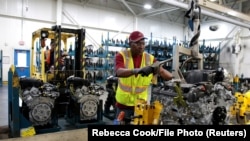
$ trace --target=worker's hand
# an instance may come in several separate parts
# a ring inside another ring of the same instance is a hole
[[[153,68],[153,72],[154,74],[158,74],[159,73],[160,65],[161,65],[159,61],[157,61],[150,66]]]
[[[138,73],[139,74],[141,74],[143,76],[148,76],[150,74],[154,72],[154,71],[153,67],[149,66],[148,66],[141,68]]]
[[[134,74],[138,74],[140,72],[141,68],[136,68],[132,70],[133,75]]]

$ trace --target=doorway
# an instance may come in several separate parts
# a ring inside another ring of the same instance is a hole
[[[14,51],[14,63],[17,73],[19,77],[30,77],[30,50],[26,50],[16,49]]]

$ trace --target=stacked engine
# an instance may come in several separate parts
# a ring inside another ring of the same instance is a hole
[[[22,100],[22,110],[32,124],[35,126],[45,125],[51,122],[54,106],[55,108],[55,99],[59,97],[59,93],[54,85],[47,83],[43,83],[41,80],[32,78],[20,78],[20,84],[21,88],[20,97]]]
[[[92,120],[97,118],[97,113],[99,109],[99,98],[101,94],[107,93],[103,87],[97,84],[93,84],[89,82],[89,81],[82,78],[76,77],[69,77],[67,80],[67,86],[70,92],[71,96],[71,101],[69,115],[67,116],[77,116],[81,117],[78,119],[83,120]]]

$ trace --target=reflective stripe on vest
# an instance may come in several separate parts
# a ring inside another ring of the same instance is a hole
[[[123,91],[130,92],[132,92],[132,87],[131,86],[127,86],[121,83],[119,79],[118,82],[118,83],[120,87]],[[147,89],[147,87],[136,87],[134,92],[137,94],[137,93],[141,93]]]
[[[149,86],[152,82],[153,74],[151,74],[148,76],[146,76],[142,77],[141,74],[136,75],[138,76],[132,75],[130,76],[125,78],[121,77],[122,78],[118,78],[118,86],[116,92],[116,101],[121,104],[128,106],[134,106],[136,102],[137,99],[140,99],[147,100],[148,96],[148,90]],[[125,67],[124,65],[124,67],[128,69],[134,69],[134,65],[132,56],[129,48],[128,50],[122,51],[119,53],[122,55]],[[155,58],[151,55],[146,53],[143,53],[143,57],[141,61],[140,68],[144,67],[153,63],[154,59]]]
[[[125,67],[128,68],[129,68],[130,51],[131,50],[126,50],[124,51],[123,51],[125,59],[124,62],[125,60]],[[123,82],[122,84],[120,80],[118,80],[118,83],[120,87],[123,91],[130,92],[132,92],[132,87],[130,86],[124,85]],[[147,89],[149,87],[145,86],[147,87],[143,86],[145,87],[136,87],[134,91],[135,94],[141,93]],[[144,53],[144,54],[146,66],[150,65],[150,54],[149,54],[145,52]]]

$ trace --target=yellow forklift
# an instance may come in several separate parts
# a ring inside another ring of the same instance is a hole
[[[32,34],[31,62],[30,73],[30,77],[22,78],[17,76],[19,84],[18,89],[18,94],[22,101],[22,105],[19,110],[11,111],[11,115],[18,113],[24,117],[20,122],[13,123],[13,125],[19,125],[25,123],[34,126],[36,133],[44,133],[61,130],[59,121],[65,120],[73,126],[72,128],[78,128],[85,127],[89,124],[103,124],[102,117],[102,102],[99,97],[99,93],[104,93],[104,89],[95,86],[85,79],[85,71],[84,67],[85,63],[85,36],[86,32],[85,29],[76,29],[62,28],[59,24],[50,28],[42,28],[35,31]],[[48,42],[53,42],[54,50],[52,57],[53,64],[47,67],[45,56],[46,52],[49,48]],[[10,101],[11,105],[10,107],[17,107],[16,102]]]
[[[78,77],[84,79],[84,62],[85,36],[85,29],[73,29],[63,28],[59,25],[58,27],[57,25],[50,28],[42,28],[37,30],[33,32],[32,37],[31,60],[30,76],[37,79],[41,80],[45,83],[49,83],[54,85],[58,88],[60,95],[57,99],[59,106],[57,106],[57,113],[59,116],[65,116],[66,112],[65,110],[69,103],[69,96],[70,96],[67,92],[67,78],[71,76]],[[52,60],[53,64],[48,67],[47,66],[45,58],[45,52],[49,50],[48,45],[45,44],[49,41],[53,42],[54,49],[53,54],[49,56],[54,58],[49,60]],[[73,50],[73,44],[75,48]],[[71,46],[68,48],[69,44]]]
[[[61,26],[54,26],[51,28],[42,28],[33,32],[32,35],[31,62],[30,73],[30,77],[22,77],[17,74],[14,68],[10,69],[8,78],[9,82],[9,91],[8,95],[9,103],[8,107],[9,109],[9,126],[11,130],[11,137],[28,136],[41,133],[54,132],[58,131],[61,129],[58,123],[60,117],[66,115],[66,114],[71,101],[70,93],[67,93],[66,77],[73,75],[83,79],[83,55],[85,35],[85,29],[69,29],[61,28]],[[50,40],[54,40],[55,44],[54,55],[54,72],[45,70],[45,54],[46,41]],[[68,53],[64,63],[65,69],[63,70],[58,68],[62,68],[59,57],[60,59],[63,51]],[[72,41],[75,46],[75,53],[69,49],[67,49],[68,45],[68,41]]]
[[[65,80],[68,76],[73,75],[84,78],[84,66],[85,60],[84,62],[85,39],[85,29],[75,29],[61,28],[61,26],[54,26],[51,28],[42,28],[32,33],[32,37],[31,60],[31,64],[32,64],[30,72],[30,77],[37,78],[46,82],[60,83],[62,79]],[[54,52],[54,71],[52,72],[46,70],[45,57],[46,40],[54,40],[55,45]],[[68,56],[66,57],[69,61],[64,60],[65,62],[64,66],[66,67],[63,72],[62,67],[61,58],[65,52]],[[75,48],[73,51],[72,42],[74,42]],[[70,41],[70,47],[68,47]]]

